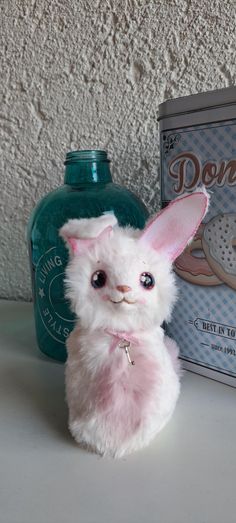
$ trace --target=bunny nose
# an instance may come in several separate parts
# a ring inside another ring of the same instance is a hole
[[[131,287],[130,287],[126,285],[119,285],[115,288],[119,291],[124,293],[128,292],[132,290]]]

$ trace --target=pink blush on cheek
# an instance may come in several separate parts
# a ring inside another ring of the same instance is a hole
[[[105,301],[109,301],[110,297],[109,299],[109,295],[104,294],[102,297],[102,300]]]
[[[138,303],[145,305],[146,303],[146,299],[144,298],[140,298],[139,300],[138,298]]]

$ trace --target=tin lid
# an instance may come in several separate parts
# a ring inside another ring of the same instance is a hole
[[[236,86],[226,88],[210,91],[192,95],[181,97],[174,99],[169,99],[159,105],[159,113],[158,120],[177,115],[207,110],[210,108],[217,108],[222,106],[226,106],[234,104],[236,105]]]

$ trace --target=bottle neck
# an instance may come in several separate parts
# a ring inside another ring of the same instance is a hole
[[[105,151],[95,150],[90,150],[86,151],[73,151],[66,154],[65,169],[65,175],[64,182],[65,184],[74,186],[91,184],[98,183],[107,183],[112,181],[109,164],[110,162]]]

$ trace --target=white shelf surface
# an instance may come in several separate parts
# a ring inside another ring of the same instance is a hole
[[[194,523],[236,523],[236,389],[188,372],[183,376],[181,395],[172,420],[149,447],[121,460],[104,459],[79,449],[68,432],[67,425],[67,409],[64,399],[64,365],[45,358],[38,350],[35,339],[32,304],[19,302],[0,301],[0,523]]]

